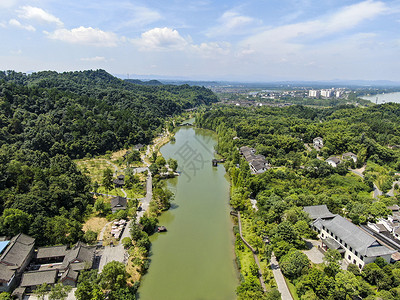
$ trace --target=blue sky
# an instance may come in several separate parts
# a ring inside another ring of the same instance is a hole
[[[400,81],[400,0],[391,1],[309,0],[244,0],[240,1],[178,0],[117,1],[107,0],[87,1],[23,0],[0,0],[0,69],[27,72],[45,70],[67,71],[102,68],[113,74],[130,74],[131,78],[147,75],[151,77],[173,77],[198,80],[228,80],[251,81],[355,79]]]

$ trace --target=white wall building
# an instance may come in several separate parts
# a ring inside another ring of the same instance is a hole
[[[324,219],[318,218],[312,223],[312,227],[317,230],[322,241],[322,247],[326,250],[329,248],[337,249],[349,263],[355,263],[361,270],[365,264],[374,262],[376,258],[381,257],[388,263],[390,263],[391,255],[396,252],[383,245],[377,240],[357,226],[339,215],[337,215],[332,219]]]

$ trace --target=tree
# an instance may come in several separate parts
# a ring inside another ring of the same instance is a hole
[[[284,275],[288,276],[290,278],[294,279],[298,277],[309,269],[310,263],[310,262],[306,255],[300,251],[295,249],[291,249],[288,254],[285,255],[281,258],[280,263],[281,269]]]
[[[61,300],[65,299],[68,295],[69,292],[71,291],[72,287],[67,285],[64,285],[60,283],[55,285],[51,288],[49,295],[49,299],[52,300]]]
[[[0,300],[11,300],[13,299],[9,293],[5,292],[4,292],[0,294]]]
[[[2,232],[8,235],[15,235],[19,233],[28,233],[29,227],[31,223],[32,217],[31,215],[19,209],[9,208],[4,210],[2,215],[0,218],[0,228]]]
[[[105,290],[114,291],[126,287],[126,282],[128,275],[125,269],[125,265],[123,263],[115,261],[111,261],[105,265],[101,274],[100,279],[99,285]]]
[[[323,260],[328,264],[331,263],[339,263],[339,262],[341,259],[342,258],[341,255],[338,250],[334,249],[329,249],[325,252]]]
[[[121,241],[125,249],[129,249],[132,245],[132,239],[128,237],[126,237],[121,240],[123,241]]]
[[[97,233],[95,231],[89,230],[87,231],[86,231],[83,237],[86,242],[86,243],[91,244],[92,244],[97,241]]]
[[[282,221],[277,227],[276,233],[276,237],[277,237],[283,241],[285,241],[291,244],[295,244],[296,242],[299,238],[297,233],[293,225],[288,221]]]
[[[347,297],[353,298],[359,295],[359,282],[354,274],[350,272],[346,271],[341,271],[336,274],[335,279],[336,284],[335,287],[335,291],[336,297],[338,300],[340,294],[340,299],[347,299]]]
[[[178,164],[177,160],[171,158],[167,161],[169,168],[170,168],[175,172],[177,170],[178,166]]]
[[[145,232],[149,235],[153,234],[155,232],[156,226],[158,222],[158,219],[156,218],[144,216],[142,216],[140,220],[140,223],[143,227],[143,231]]]
[[[38,286],[34,291],[34,294],[40,299],[44,299],[44,297],[48,292],[49,291],[49,287],[47,283],[43,283],[43,284]]]
[[[112,189],[113,185],[113,173],[111,169],[109,168],[107,168],[103,171],[102,184],[105,188],[108,191]]]

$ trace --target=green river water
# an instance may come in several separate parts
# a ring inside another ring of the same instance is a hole
[[[176,142],[166,144],[161,148],[161,152],[165,159],[172,158],[177,159],[181,176],[168,180],[169,187],[175,194],[172,208],[159,217],[159,224],[167,227],[168,232],[152,235],[151,263],[147,274],[143,277],[139,292],[140,300],[228,300],[235,299],[235,289],[239,282],[234,259],[234,242],[232,230],[232,225],[229,214],[229,184],[225,176],[224,166],[212,167],[213,154],[216,137],[212,132],[190,127],[183,127],[175,134]]]

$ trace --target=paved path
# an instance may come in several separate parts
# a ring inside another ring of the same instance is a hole
[[[373,198],[378,199],[379,196],[383,195],[383,192],[379,189],[375,183],[373,183]],[[358,176],[361,176],[359,177],[364,178],[364,176],[362,172],[365,170],[365,165],[363,168],[359,169],[348,169],[352,172]]]
[[[107,163],[113,167],[114,169],[114,176],[116,176],[118,171],[118,167],[114,164],[108,160],[105,160],[106,162]]]
[[[286,283],[285,279],[283,275],[279,266],[279,264],[274,254],[275,253],[272,253],[271,260],[271,268],[273,272],[274,277],[277,284],[278,289],[281,294],[281,299],[284,300],[293,300],[293,298]]]
[[[387,195],[391,197],[394,197],[395,195],[395,190],[394,188],[396,184],[400,186],[400,181],[394,181],[392,185],[392,188],[388,191]]]
[[[252,251],[254,259],[258,267],[258,276],[259,280],[264,292],[267,292],[267,290],[264,282],[262,277],[261,268],[259,261],[258,256],[256,253],[256,251],[244,238],[242,234],[242,230],[241,221],[240,212],[238,212],[239,233],[241,238],[248,248]],[[284,299],[283,297],[282,299]]]
[[[113,221],[109,222],[102,228],[102,229],[99,235],[99,236],[98,240],[101,241],[103,241],[104,235],[105,229],[106,231],[107,226],[109,226]]]
[[[142,210],[137,213],[136,221],[139,223],[140,219],[148,209],[150,205],[150,203],[152,199],[152,175],[150,172],[150,170],[148,170],[148,175],[146,185],[146,195],[144,198],[140,199]]]

